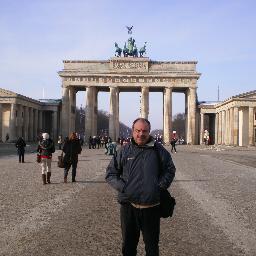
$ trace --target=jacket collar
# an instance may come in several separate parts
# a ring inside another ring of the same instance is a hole
[[[132,145],[134,145],[141,148],[149,148],[154,147],[155,143],[155,142],[152,136],[150,136],[148,142],[144,145],[138,145],[135,141],[133,137],[131,140]]]

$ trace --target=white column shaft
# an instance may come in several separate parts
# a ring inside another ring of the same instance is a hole
[[[249,107],[249,116],[248,120],[249,122],[248,126],[249,124],[249,129],[248,133],[249,137],[249,145],[252,146],[254,145],[254,109],[253,107]]]
[[[144,118],[148,119],[149,109],[149,87],[142,87],[141,90],[141,117]]]
[[[90,136],[96,135],[94,134],[93,133],[93,129],[92,131],[93,125],[93,111],[94,107],[93,100],[93,88],[91,87],[87,87],[86,92],[86,100],[85,117],[85,135],[87,140]]]
[[[188,142],[186,143],[194,145],[195,143],[195,132],[196,114],[196,89],[194,88],[189,88],[189,92],[188,113],[188,119],[189,117],[188,124]]]
[[[234,145],[238,145],[239,129],[239,120],[238,107],[234,107],[234,133],[233,131],[234,135]]]
[[[62,113],[61,111],[62,119],[61,117],[62,123],[62,135],[65,139],[66,136],[69,136],[70,126],[70,105],[69,92],[69,88],[65,87],[63,87],[62,90]]]
[[[11,141],[15,141],[17,139],[16,128],[16,121],[17,123],[16,117],[17,105],[13,103],[12,102],[10,112],[9,127],[10,127],[9,130],[9,140]]]
[[[164,108],[163,127],[164,127],[163,131],[164,143],[167,145],[169,145],[171,138],[170,138],[172,130],[172,88],[167,87],[167,88],[164,89]]]
[[[117,95],[116,91],[117,91],[115,87],[110,87],[110,103],[109,120],[109,135],[113,141],[116,141],[116,131],[115,126],[116,122],[115,120],[115,116],[117,112],[116,110],[117,106],[117,99],[116,95]]]

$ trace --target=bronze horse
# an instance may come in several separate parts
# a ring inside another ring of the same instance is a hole
[[[122,49],[117,45],[119,44],[115,43],[116,50],[115,51],[115,56],[120,57],[121,57]]]

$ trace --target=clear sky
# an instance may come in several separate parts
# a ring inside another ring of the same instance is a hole
[[[61,98],[61,81],[57,72],[63,69],[63,60],[106,60],[114,56],[114,42],[119,43],[121,47],[128,38],[126,26],[134,25],[133,36],[139,49],[147,40],[147,55],[151,60],[166,61],[198,61],[197,70],[202,75],[198,82],[198,100],[217,101],[218,85],[220,89],[220,101],[240,93],[256,90],[256,84],[254,75],[256,71],[256,43],[256,0],[203,0],[199,1],[187,0],[159,0],[155,1],[141,0],[93,0],[0,0],[0,87],[36,99],[43,98],[43,90],[45,98]],[[128,125],[139,115],[139,93],[120,93],[120,120]],[[162,95],[158,93],[150,93],[150,119],[152,123],[152,128],[162,128]],[[184,111],[184,94],[173,94],[173,114]],[[109,93],[99,93],[99,108],[108,111],[109,105]],[[77,96],[77,105],[85,105],[85,93],[79,92]]]

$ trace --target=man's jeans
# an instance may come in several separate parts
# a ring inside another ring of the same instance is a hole
[[[160,222],[159,205],[149,208],[140,209],[133,207],[130,203],[126,203],[121,205],[120,213],[121,221],[122,237],[123,239],[122,252],[124,256],[135,256],[137,253],[137,245],[139,241],[140,231],[142,231],[143,239],[145,244],[146,256],[159,256],[159,246]]]

